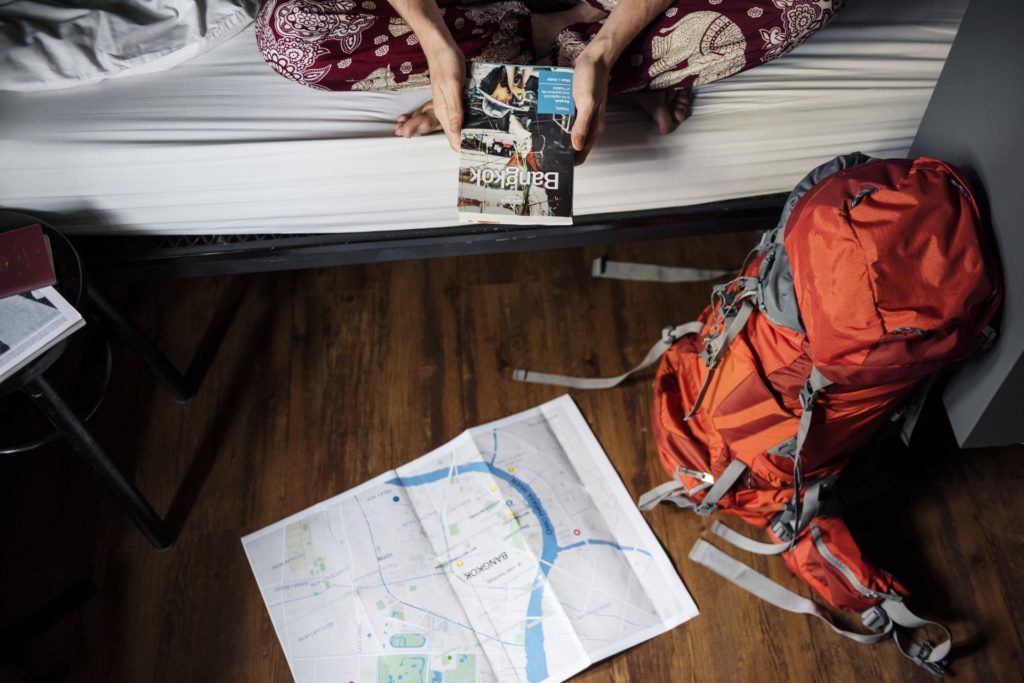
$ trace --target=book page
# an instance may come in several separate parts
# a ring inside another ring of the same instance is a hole
[[[0,381],[7,378],[84,324],[82,317],[53,287],[45,287],[29,293],[19,294],[0,299]]]

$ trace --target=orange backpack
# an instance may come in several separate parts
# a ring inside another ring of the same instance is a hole
[[[768,531],[772,543],[754,541],[716,520],[712,533],[746,551],[782,555],[787,565],[835,608],[859,611],[870,635],[839,630],[819,606],[759,574],[704,540],[698,540],[689,557],[781,608],[823,618],[839,633],[868,644],[892,636],[906,656],[933,673],[942,674],[951,643],[912,642],[908,632],[931,623],[915,616],[904,606],[907,590],[891,576],[864,559],[829,495],[842,468],[919,385],[945,366],[965,358],[993,335],[987,326],[1001,302],[997,262],[985,243],[977,206],[960,174],[948,164],[930,158],[876,161],[856,152],[823,164],[801,181],[787,200],[778,226],[765,234],[734,280],[713,289],[712,302],[695,322],[667,329],[638,371],[662,357],[654,383],[653,425],[662,464],[673,479],[641,497],[641,510],[668,501],[706,516],[721,510]],[[601,262],[594,269],[609,277],[681,281],[709,273]],[[515,378],[581,388],[610,387],[630,374],[606,380],[590,380],[518,371]]]

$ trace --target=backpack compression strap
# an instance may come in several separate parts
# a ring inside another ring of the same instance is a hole
[[[604,257],[594,259],[592,266],[592,276],[598,278],[667,283],[679,283],[696,282],[720,279],[734,274],[735,270],[713,270],[681,267],[659,266],[661,265],[611,261]]]
[[[614,387],[632,375],[656,363],[667,350],[677,341],[687,335],[699,333],[703,326],[700,322],[695,321],[673,327],[669,326],[663,329],[662,338],[652,347],[641,363],[623,374],[614,377],[598,378],[587,378],[536,372],[525,369],[516,369],[513,373],[513,379],[524,382],[547,384],[579,389],[604,389]]]
[[[794,496],[787,508],[773,522],[772,529],[784,543],[766,543],[750,539],[718,522],[713,525],[712,531],[732,544],[754,553],[770,555],[781,553],[791,546],[801,530],[821,511],[822,495],[834,481],[834,477],[817,480],[810,485],[801,503],[800,494],[803,484],[800,472],[800,458],[812,421],[814,409],[819,392],[833,383],[813,367],[800,396],[803,411],[796,436],[777,446],[771,452],[794,459]],[[672,502],[681,508],[693,508],[698,514],[709,515],[716,511],[719,500],[738,480],[747,465],[734,459],[699,506],[688,500],[688,496],[698,491],[701,486],[686,492],[678,477],[680,470],[676,471],[676,477],[639,497],[638,507],[646,512],[661,502]],[[741,327],[747,321],[742,308],[733,323]],[[719,350],[727,346],[730,339],[728,331]],[[712,498],[715,489],[720,489],[718,495]],[[697,401],[707,386],[706,382]],[[693,474],[685,470],[683,474]]]
[[[664,328],[661,340],[654,345],[641,363],[625,373],[614,377],[598,378],[588,378],[537,372],[526,369],[513,370],[513,379],[518,381],[553,385],[579,389],[605,389],[614,387],[632,375],[651,366],[677,341],[686,335],[699,333],[702,328],[702,323],[693,322]],[[592,263],[592,277],[615,279],[672,283],[697,282],[717,279],[730,275],[735,271],[712,270],[610,261],[605,258],[597,258]]]
[[[876,594],[883,601],[860,614],[864,625],[875,633],[863,634],[839,628],[818,604],[791,591],[728,555],[700,538],[691,550],[688,557],[729,581],[775,606],[790,612],[808,614],[826,622],[833,631],[856,642],[871,644],[884,640],[891,635],[903,654],[930,673],[942,677],[946,660],[951,650],[951,634],[944,626],[921,618],[911,612],[898,596]],[[909,632],[928,625],[937,626],[945,632],[946,640],[935,646],[930,641],[912,642]]]
[[[730,544],[748,552],[763,555],[778,555],[792,547],[793,541],[808,524],[828,507],[822,496],[834,483],[838,477],[834,476],[816,480],[808,485],[800,511],[800,523],[794,528],[795,510],[791,504],[771,520],[771,530],[783,543],[765,542],[754,540],[719,521],[713,523],[711,531]]]
[[[681,508],[693,510],[703,516],[708,516],[717,510],[719,500],[731,489],[747,469],[746,464],[737,459],[731,462],[717,480],[711,479],[711,475],[682,468],[677,469],[677,478],[663,484],[642,495],[638,501],[638,508],[643,511],[649,511],[662,502],[671,502]],[[678,478],[678,474],[686,474],[702,480],[703,483],[692,489],[686,490]],[[711,486],[700,505],[689,499],[695,493]]]
[[[727,318],[727,324],[722,334],[717,337],[708,340],[706,350],[711,352],[707,361],[708,374],[697,395],[691,409],[683,419],[688,422],[697,412],[701,406],[714,376],[719,363],[728,347],[745,325],[756,305],[755,300],[756,292],[750,291],[732,316]]]

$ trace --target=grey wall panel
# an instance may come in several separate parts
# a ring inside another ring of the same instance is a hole
[[[971,0],[911,150],[913,156],[928,155],[954,163],[967,173],[993,228],[1004,269],[1006,293],[999,340],[993,350],[970,361],[954,376],[943,397],[958,440],[962,446],[992,446],[1024,441],[1024,170],[1024,16],[1024,4],[1019,0]]]

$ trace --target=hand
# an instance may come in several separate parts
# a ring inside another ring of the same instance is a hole
[[[433,97],[434,112],[453,150],[460,150],[460,135],[463,119],[463,94],[466,76],[465,58],[458,46],[453,43],[446,43],[441,47],[426,53]]]
[[[574,61],[573,93],[576,109],[576,118],[571,131],[572,148],[576,151],[575,164],[580,165],[585,161],[593,146],[604,130],[610,65],[605,60],[589,56],[586,49]]]

